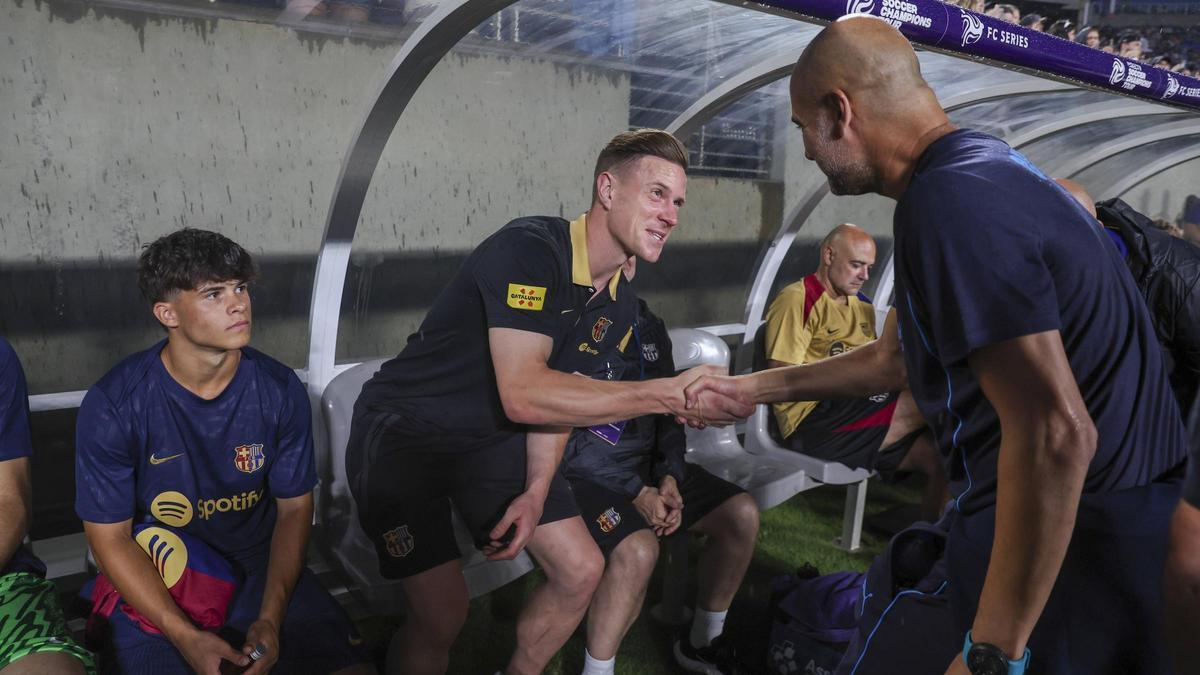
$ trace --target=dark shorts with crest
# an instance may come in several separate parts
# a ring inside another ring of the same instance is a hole
[[[480,549],[490,541],[489,532],[501,520],[510,502],[526,490],[526,435],[516,434],[500,444],[466,453],[453,453],[421,451],[426,439],[415,438],[387,425],[387,414],[366,414],[355,417],[349,443],[364,453],[363,475],[350,478],[362,528],[374,544],[384,578],[407,578],[462,557],[464,552],[456,538],[452,515],[456,510],[469,529],[471,544]],[[544,505],[540,525],[580,515],[565,478],[556,472]]]
[[[590,533],[607,558],[623,539],[640,530],[652,528],[626,496],[584,480],[574,480],[569,484]],[[745,491],[740,487],[717,477],[697,465],[687,464],[684,482],[678,487],[684,504],[681,524],[676,533],[685,532],[697,522],[729,499]]]

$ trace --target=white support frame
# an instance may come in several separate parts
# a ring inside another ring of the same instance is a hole
[[[1159,125],[1103,143],[1079,155],[1070,158],[1055,167],[1055,175],[1072,177],[1097,163],[1122,152],[1144,145],[1175,137],[1200,134],[1200,121],[1190,120],[1183,120],[1167,124]]]
[[[1097,193],[1119,196],[1143,182],[1174,167],[1200,157],[1200,143],[1171,153],[1149,163],[1145,167],[1133,171],[1104,189],[1097,189]]]

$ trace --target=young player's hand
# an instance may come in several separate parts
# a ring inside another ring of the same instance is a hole
[[[248,658],[237,651],[223,639],[212,633],[195,628],[182,637],[171,641],[194,671],[200,675],[219,675],[223,661],[228,661],[238,666],[246,666],[249,662]]]
[[[258,675],[269,672],[277,661],[280,653],[278,627],[270,620],[260,618],[251,625],[246,636],[246,644],[242,647],[242,652],[251,663],[249,668],[245,671],[245,675]],[[251,654],[257,650],[259,656],[256,661],[251,658]]]
[[[517,556],[531,537],[541,517],[544,506],[545,496],[529,492],[525,492],[512,501],[502,518],[489,534],[491,541],[482,550],[488,560],[510,560]],[[502,541],[510,527],[514,527],[514,534],[509,542]]]

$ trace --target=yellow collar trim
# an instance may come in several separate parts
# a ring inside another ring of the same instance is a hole
[[[586,213],[570,223],[570,237],[572,256],[572,282],[577,285],[592,287],[592,282],[587,245]],[[608,284],[609,296],[615,301],[617,295],[617,290],[621,276],[621,271],[619,268],[613,275]]]

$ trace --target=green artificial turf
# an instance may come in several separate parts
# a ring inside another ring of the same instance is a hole
[[[881,550],[888,537],[869,526],[882,512],[919,502],[919,479],[893,487],[872,479],[868,488],[866,517],[861,550],[850,554],[835,547],[834,538],[840,535],[846,488],[830,485],[802,493],[783,504],[763,513],[754,558],[728,618],[727,633],[734,635],[740,651],[752,662],[762,660],[769,626],[766,611],[772,578],[795,571],[808,562],[824,573],[845,570],[865,571],[874,555]],[[526,594],[544,578],[537,570],[496,591],[472,601],[469,618],[451,653],[450,674],[490,675],[503,668],[515,642],[515,622]],[[648,612],[661,598],[661,563],[650,582],[645,609],[623,642],[617,657],[617,674],[644,675],[683,672],[675,665],[670,647],[678,629],[657,623]],[[584,638],[581,626],[544,671],[556,675],[576,675],[582,670]],[[401,617],[372,617],[359,622],[361,630],[375,650],[381,666],[388,639],[401,621]],[[693,540],[689,558],[693,566],[701,544]],[[694,583],[689,586],[689,599],[695,595]]]

